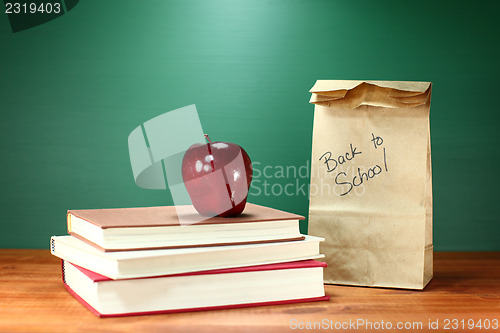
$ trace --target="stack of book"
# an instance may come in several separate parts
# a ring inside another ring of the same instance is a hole
[[[324,257],[319,252],[319,242],[324,239],[300,234],[299,223],[305,217],[262,206],[248,203],[245,210],[240,216],[229,218],[213,217],[197,223],[180,223],[175,206],[84,210],[70,210],[67,215],[68,235],[51,237],[51,253],[62,259],[62,272],[64,285],[71,294],[94,314],[104,317],[205,310],[326,300],[323,282],[323,269],[327,264],[314,260]]]

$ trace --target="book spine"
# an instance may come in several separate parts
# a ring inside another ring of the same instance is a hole
[[[66,272],[65,271],[65,265],[64,260],[61,259],[61,264],[62,276],[62,280],[65,285],[67,285],[65,277]]]
[[[65,264],[63,259],[61,259],[61,263],[62,279],[63,283],[66,285],[65,273]],[[51,253],[54,255],[55,255],[55,249],[56,251],[55,245],[55,241],[54,237],[55,236],[51,237],[50,244]]]
[[[68,211],[67,216],[67,227],[68,233],[71,233],[72,229],[71,222],[71,218],[72,214]]]
[[[55,241],[53,237],[52,236],[50,243],[51,252],[54,254],[55,252]]]

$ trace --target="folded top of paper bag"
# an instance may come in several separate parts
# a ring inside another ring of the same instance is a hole
[[[426,103],[429,101],[431,82],[393,81],[378,81],[368,80],[364,81],[352,80],[318,80],[310,91],[312,95],[310,103],[320,105],[331,106],[335,104],[339,107],[351,108],[353,109],[363,105],[379,107],[400,108],[415,107]]]

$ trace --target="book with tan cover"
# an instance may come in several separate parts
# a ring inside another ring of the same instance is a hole
[[[69,210],[67,215],[68,233],[95,246],[104,251],[112,251],[169,248],[173,248],[243,244],[295,240],[305,238],[300,234],[299,221],[305,218],[302,216],[263,206],[248,203],[242,215],[229,218],[219,217],[208,218],[200,221],[199,216],[191,206],[169,206],[78,210]],[[179,212],[183,215],[179,219]]]

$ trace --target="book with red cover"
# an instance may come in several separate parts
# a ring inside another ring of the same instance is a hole
[[[114,280],[75,265],[63,260],[63,281],[66,288],[75,298],[94,314],[100,317],[111,317],[211,310],[307,302],[328,300],[329,296],[324,294],[323,270],[327,263],[312,260],[224,269],[145,278]]]
[[[104,251],[117,251],[168,248],[174,248],[244,244],[281,241],[299,240],[305,238],[300,234],[299,221],[306,218],[302,216],[255,204],[247,203],[245,210],[240,216],[226,218],[220,217],[203,218],[190,206],[167,206],[103,209],[68,210],[67,217],[68,233]]]

